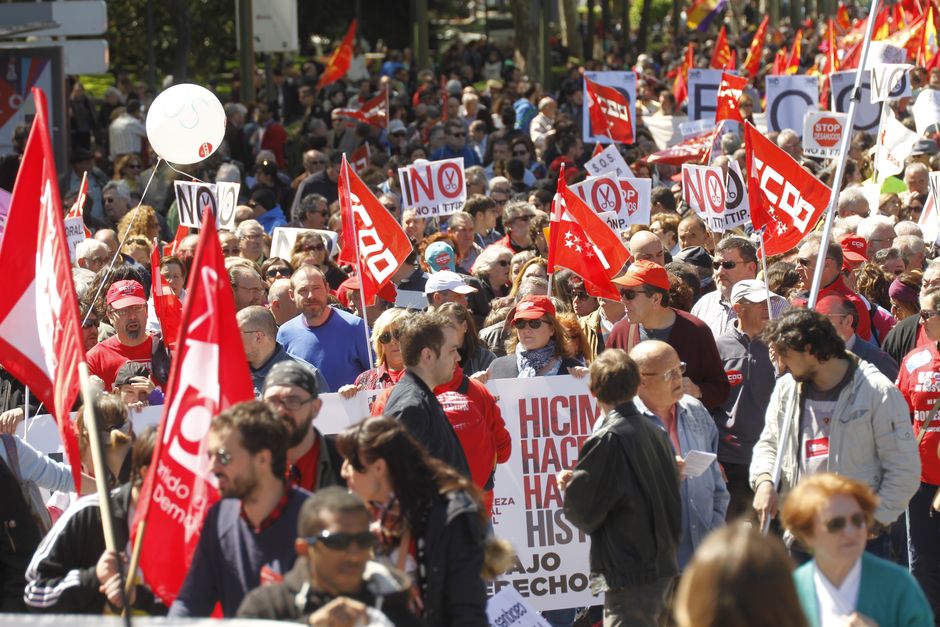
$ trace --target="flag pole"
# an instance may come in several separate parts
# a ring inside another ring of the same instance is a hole
[[[851,98],[847,113],[845,126],[842,132],[842,141],[837,162],[837,167],[832,184],[830,200],[825,221],[813,276],[812,286],[809,295],[808,308],[813,309],[816,304],[821,285],[823,270],[833,223],[837,208],[839,192],[844,173],[849,144],[857,107],[861,99],[863,69],[866,65],[874,28],[874,24],[880,2],[873,0],[871,4],[859,66],[857,70]]]
[[[765,285],[767,300],[767,304],[769,319],[773,319],[773,314],[771,300],[771,293],[769,289],[768,277],[766,261],[766,252],[764,242],[764,232],[766,228],[766,225],[760,229],[759,234],[760,252],[763,276],[763,281]]]

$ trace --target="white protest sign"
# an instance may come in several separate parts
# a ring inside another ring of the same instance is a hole
[[[697,135],[714,130],[716,124],[713,119],[701,119],[693,121],[679,123],[679,132],[684,138],[692,135]]]
[[[617,148],[615,144],[611,144],[584,164],[589,175],[598,176],[606,174],[612,174],[617,177],[633,177],[634,175],[632,171]]]
[[[772,75],[765,78],[766,98],[767,127],[769,131],[780,131],[786,128],[791,129],[797,133],[801,133],[803,128],[803,119],[807,112],[818,110],[819,92],[818,80],[815,76],[795,75]]]
[[[688,73],[688,114],[689,120],[697,120],[701,119],[708,120],[713,122],[717,108],[717,95],[721,82],[721,76],[724,70],[692,68]]]
[[[74,264],[76,260],[76,248],[77,244],[86,239],[85,226],[82,217],[64,218],[64,227],[69,250],[70,261]]]
[[[871,40],[864,70],[870,70],[879,65],[888,64],[904,64],[907,60],[907,51],[903,48],[896,46],[885,41],[872,41]]]
[[[926,202],[919,219],[918,224],[921,228],[924,236],[924,242],[928,245],[936,244],[940,239],[940,216],[938,210],[937,195],[937,188],[940,183],[935,177],[940,177],[940,173],[934,173],[930,176],[929,183],[929,187],[930,191]]]
[[[838,157],[843,132],[847,118],[846,114],[823,111],[815,111],[807,114],[804,120],[802,142],[803,152],[806,156],[830,159]]]
[[[872,103],[869,71],[864,71],[860,100],[856,106],[853,130],[875,133],[880,121],[881,109],[881,103]],[[855,82],[856,70],[835,72],[830,74],[830,88],[834,112],[844,113],[848,111]]]
[[[871,90],[870,99],[872,103],[881,102],[887,100],[895,100],[912,95],[912,88],[908,76],[908,71],[912,66],[908,64],[881,64],[871,68]]]
[[[195,228],[200,228],[204,211],[208,208],[212,210],[216,218],[216,226],[220,229],[235,230],[235,210],[238,204],[238,196],[240,187],[239,183],[223,182],[214,184],[182,181],[174,181],[180,225]]]
[[[43,454],[49,455],[61,452],[61,442],[56,421],[50,414],[41,414],[18,425],[15,434]],[[135,433],[139,434],[145,429],[150,426],[159,424],[162,415],[163,405],[145,407],[139,411],[129,410],[129,416]],[[71,412],[72,423],[76,420],[77,412]]]
[[[427,297],[423,292],[411,290],[398,290],[396,294],[396,298],[394,306],[399,308],[423,310],[427,309],[428,305]]]
[[[413,208],[419,217],[429,217],[447,215],[462,210],[466,199],[466,186],[463,157],[432,162],[421,161],[399,169],[399,173],[403,202],[403,209]]]
[[[750,221],[750,215],[746,181],[736,160],[730,160],[726,180],[724,222],[724,229],[728,230],[746,224]]]
[[[536,610],[542,611],[590,605],[594,603],[590,590],[588,556],[590,541],[587,535],[577,530],[564,516],[562,495],[555,482],[556,472],[575,467],[581,446],[590,437],[599,412],[596,402],[587,389],[587,380],[564,376],[490,380],[487,386],[499,399],[499,406],[513,445],[510,459],[496,468],[493,507],[493,525],[496,536],[510,540],[517,554],[515,566],[488,586],[491,595],[511,586]]]
[[[316,233],[326,237],[329,242],[328,256],[332,256],[337,249],[337,241],[338,235],[335,231],[289,227],[276,227],[272,234],[272,240],[270,249],[269,258],[277,257],[289,262],[291,257],[291,252],[298,236],[302,233]]]
[[[616,233],[620,234],[625,231],[628,230],[631,225],[620,217],[615,211],[608,211],[606,212],[598,213],[598,217],[605,221],[610,228]]]
[[[631,71],[602,71],[598,72],[585,72],[584,77],[598,84],[616,89],[626,96],[630,111],[630,116],[634,137],[636,137],[636,74]],[[589,98],[586,91],[586,80],[583,88],[582,135],[584,143],[594,143],[608,144],[612,141],[606,134],[592,135],[589,116]]]
[[[648,224],[651,205],[651,180],[644,178],[620,178],[610,175],[591,177],[584,181],[570,187],[590,207],[598,213],[612,211],[616,213],[621,223],[628,225],[635,224]]]
[[[683,199],[699,216],[713,232],[723,232],[725,228],[724,222],[725,200],[726,192],[722,169],[716,166],[706,166],[683,164],[682,169],[682,179]]]
[[[495,627],[550,627],[549,623],[544,620],[539,613],[531,609],[519,593],[513,587],[504,587],[501,591],[490,598],[487,603],[486,612],[489,624]]]
[[[875,166],[877,170],[877,182],[881,183],[888,177],[900,173],[904,168],[905,161],[912,151],[914,146],[921,137],[909,129],[894,117],[893,111],[889,108],[882,128],[876,139],[876,149]]]
[[[923,89],[919,94],[912,107],[917,133],[922,136],[934,125],[940,124],[940,90],[928,89]]]

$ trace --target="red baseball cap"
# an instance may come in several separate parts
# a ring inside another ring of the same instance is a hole
[[[110,287],[106,296],[106,304],[115,309],[120,309],[136,305],[146,305],[147,303],[143,287],[139,282],[132,280],[124,280],[113,283]]]
[[[864,238],[853,234],[845,234],[840,241],[840,246],[843,252],[843,256],[845,261],[853,266],[863,263],[867,261],[867,244]]]
[[[611,280],[616,284],[626,287],[636,287],[644,285],[648,285],[669,291],[670,287],[667,272],[664,267],[654,262],[646,260],[638,260],[629,266],[626,274]]]
[[[509,318],[509,322],[515,319],[532,320],[539,319],[547,314],[556,315],[556,310],[549,297],[541,295],[531,295],[525,297],[519,301]]]

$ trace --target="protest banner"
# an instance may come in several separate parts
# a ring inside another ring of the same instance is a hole
[[[291,252],[298,236],[302,233],[307,232],[317,233],[328,238],[329,244],[328,255],[331,257],[336,250],[338,234],[334,231],[289,227],[276,227],[272,234],[272,239],[269,257],[273,258],[276,257],[289,261],[291,257]]]
[[[707,120],[714,121],[717,104],[717,96],[721,81],[721,77],[723,70],[694,68],[689,70],[688,79],[688,120]]]
[[[646,178],[622,178],[611,175],[590,177],[586,180],[570,187],[584,202],[598,213],[613,212],[617,214],[619,223],[628,226],[634,224],[648,224],[650,215],[651,180]],[[619,231],[625,228],[614,228]]]
[[[430,217],[448,215],[462,210],[466,199],[466,184],[463,157],[432,162],[418,161],[408,167],[398,168],[402,193],[402,209],[414,209],[419,217]]]
[[[847,116],[841,113],[834,113],[827,111],[814,111],[808,113],[804,119],[802,142],[803,152],[806,156],[830,159],[838,157],[840,150],[842,136]]]
[[[886,107],[884,119],[880,131],[876,137],[876,150],[874,163],[876,171],[876,180],[881,183],[889,176],[899,174],[904,168],[904,164],[920,137],[917,133],[910,130],[895,117],[893,111],[890,107]]]
[[[636,74],[631,71],[604,71],[602,72],[585,72],[583,77],[597,84],[616,89],[626,96],[630,108],[629,113],[633,135],[636,136],[636,112],[635,108],[636,96]],[[590,117],[588,104],[589,98],[586,85],[583,87],[582,136],[585,144],[598,143],[607,144],[612,143],[610,137],[603,133],[595,135],[591,131]]]
[[[58,459],[62,450],[61,440],[56,423],[52,415],[48,414],[40,414],[19,424],[15,434],[40,452]],[[134,433],[138,434],[147,428],[158,424],[162,413],[162,406],[147,406],[138,411],[130,410],[128,414]],[[73,425],[77,417],[77,412],[71,412],[70,416]]]
[[[802,133],[803,125],[803,118],[808,112],[817,110],[819,97],[818,79],[814,76],[796,75],[774,75],[765,77],[767,124],[767,130],[778,132],[786,128],[791,129],[798,133]]]
[[[0,237],[1,239],[7,219],[11,198],[11,194],[7,191],[1,188],[0,189]]]
[[[890,64],[901,64],[906,62],[907,58],[907,51],[903,48],[896,46],[885,41],[871,41],[864,69],[870,70],[879,65]]]
[[[750,214],[746,180],[737,161],[732,160],[729,164],[726,180],[724,223],[724,231],[750,222]]]
[[[916,130],[919,135],[925,135],[927,132],[940,123],[940,90],[928,89],[922,89],[911,108],[913,112],[915,122]]]
[[[908,78],[908,70],[913,66],[903,63],[883,64],[875,66],[871,69],[871,102],[875,103],[887,100],[895,100],[912,95],[912,87]]]
[[[940,240],[940,212],[938,212],[937,189],[940,184],[940,173],[935,173],[929,179],[929,195],[917,224],[922,228],[924,243],[929,246],[936,245]]]
[[[871,92],[870,71],[864,70],[860,99],[856,105],[853,130],[873,133],[879,124],[881,112],[881,104],[872,102]],[[832,109],[836,112],[844,113],[848,111],[855,80],[857,70],[848,70],[831,73],[829,78],[832,97]]]
[[[216,217],[216,225],[218,229],[235,230],[235,210],[238,205],[238,199],[240,184],[236,183],[224,182],[214,184],[197,182],[175,181],[174,185],[179,215],[179,224],[192,228],[200,228],[203,213],[207,207],[211,209]]]
[[[682,165],[682,175],[683,199],[707,225],[710,229],[716,232],[724,231],[724,219],[726,186],[721,168],[716,166],[704,166],[686,164]]]
[[[611,144],[599,152],[585,163],[585,168],[591,176],[600,176],[606,174],[611,174],[617,177],[633,177],[634,175],[632,171],[615,145]]]
[[[716,125],[715,120],[702,119],[679,123],[679,131],[683,138],[713,131]]]
[[[548,623],[543,619],[539,613],[531,609],[519,593],[513,587],[504,587],[500,592],[491,597],[488,601],[486,611],[489,624],[495,627],[550,627]]]

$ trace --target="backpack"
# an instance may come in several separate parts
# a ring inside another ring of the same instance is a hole
[[[33,518],[42,536],[46,534],[52,526],[51,516],[45,506],[37,484],[31,480],[24,480],[21,474],[16,441],[13,435],[4,432],[0,437],[6,450],[9,469],[20,486],[24,501],[28,504]]]

